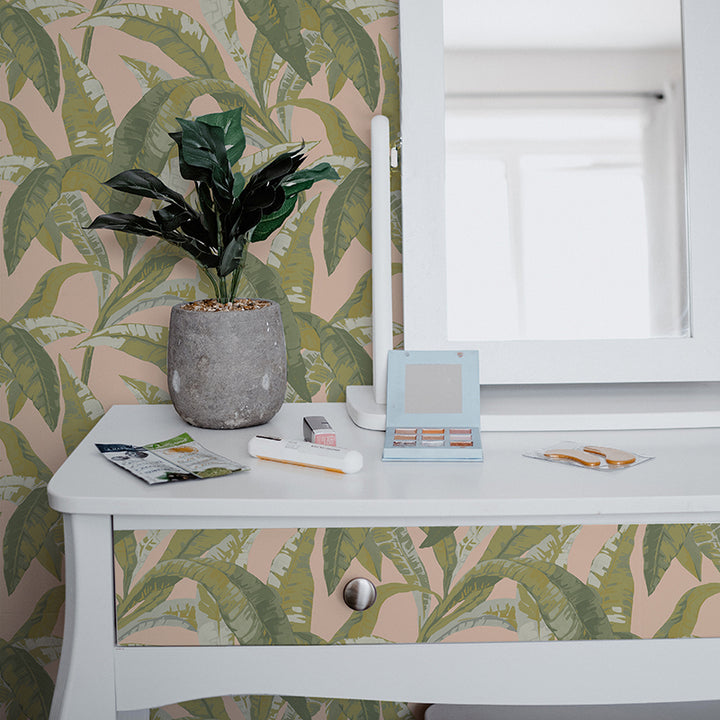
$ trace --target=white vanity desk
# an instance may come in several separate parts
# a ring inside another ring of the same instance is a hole
[[[63,720],[125,718],[147,718],[147,708],[188,699],[228,694],[274,694],[441,703],[504,704],[596,704],[611,701],[619,704],[720,699],[715,664],[720,639],[352,645],[337,646],[119,647],[115,641],[112,530],[162,528],[418,526],[544,524],[680,523],[720,521],[719,429],[670,430],[576,433],[484,433],[484,463],[383,463],[380,459],[383,434],[354,427],[341,404],[286,405],[267,427],[235,431],[210,431],[187,427],[169,406],[114,406],[61,467],[48,486],[51,506],[65,514],[67,577],[66,633],[51,718]],[[94,442],[146,443],[165,439],[186,431],[208,448],[251,465],[251,472],[194,482],[149,486],[107,461],[94,447]],[[257,433],[300,438],[303,415],[324,414],[337,432],[339,445],[361,450],[366,465],[360,473],[348,476],[252,459],[247,453],[247,439]],[[636,450],[657,458],[622,472],[602,473],[528,459],[521,452],[572,438]]]

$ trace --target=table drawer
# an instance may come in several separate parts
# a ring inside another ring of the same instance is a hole
[[[187,645],[457,642],[720,636],[720,531],[712,525],[604,526],[441,527],[425,528],[223,529],[116,531],[114,535],[118,643],[125,645]],[[364,611],[352,610],[343,601],[343,589],[350,579],[360,577],[373,581],[378,598]]]

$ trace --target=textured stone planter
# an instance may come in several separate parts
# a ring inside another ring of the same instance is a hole
[[[186,304],[174,306],[171,311],[168,345],[168,386],[172,402],[179,415],[189,424],[203,428],[228,429],[259,425],[271,419],[281,407],[285,397],[287,372],[285,343],[280,308],[275,302],[267,301],[269,305],[255,309],[206,312],[188,309]]]

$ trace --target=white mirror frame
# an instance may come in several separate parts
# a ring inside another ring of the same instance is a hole
[[[444,225],[444,139],[443,0],[400,0],[402,177],[403,226],[404,342],[407,350],[450,349],[476,349],[480,351],[480,376],[482,385],[716,382],[720,380],[720,86],[716,71],[720,64],[720,2],[716,0],[682,0],[687,146],[687,211],[691,329],[691,338],[624,340],[481,342],[475,345],[448,341],[446,326],[446,275]]]

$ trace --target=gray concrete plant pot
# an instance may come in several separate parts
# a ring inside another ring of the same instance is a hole
[[[280,308],[276,302],[265,300],[240,300],[223,305],[211,300],[173,306],[171,312],[168,343],[168,384],[171,400],[180,417],[193,426],[215,429],[230,429],[258,425],[269,421],[279,410],[285,398],[287,373],[286,350]],[[250,309],[234,309],[241,306]]]

